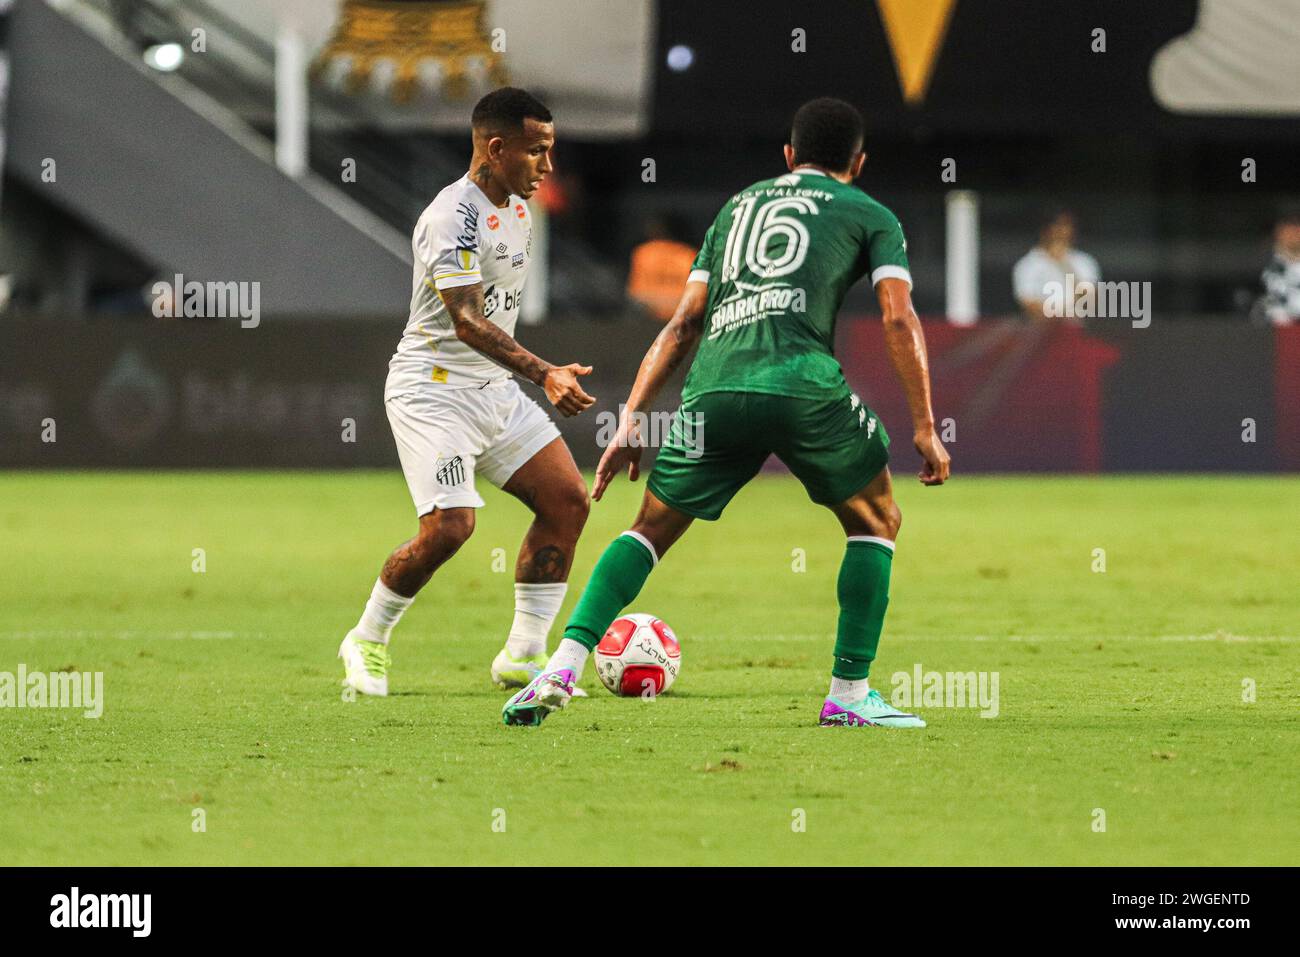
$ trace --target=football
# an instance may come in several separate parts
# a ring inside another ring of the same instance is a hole
[[[596,671],[602,683],[614,695],[652,697],[669,691],[680,671],[681,659],[680,644],[672,629],[663,621],[650,614],[629,614],[616,619],[610,626],[595,649]]]

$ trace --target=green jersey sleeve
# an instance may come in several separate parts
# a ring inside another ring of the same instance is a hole
[[[713,251],[713,240],[715,233],[715,225],[710,225],[706,233],[701,246],[693,263],[687,281],[699,281],[708,282],[712,271]]]
[[[899,220],[892,212],[882,206],[876,205],[867,216],[867,258],[872,286],[887,278],[897,278],[905,280],[910,287],[912,283],[907,253],[907,246]]]

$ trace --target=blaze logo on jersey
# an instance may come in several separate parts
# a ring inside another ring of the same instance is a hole
[[[523,204],[516,204],[516,214],[519,219],[523,219],[526,217],[526,213],[525,208]]]
[[[518,307],[522,300],[522,289],[515,291],[508,291],[503,292],[493,285],[484,292],[484,318],[489,318],[499,309],[512,310]]]
[[[490,230],[496,230],[498,227],[500,222],[498,218],[494,213],[487,218],[486,223]]]
[[[457,455],[441,466],[436,473],[436,478],[439,484],[447,486],[455,486],[461,484],[465,479],[465,473],[461,457]]]

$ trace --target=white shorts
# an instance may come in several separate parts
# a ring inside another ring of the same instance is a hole
[[[384,402],[404,473],[419,516],[436,509],[463,507],[479,508],[485,504],[475,489],[475,474],[481,474],[499,488],[534,455],[560,435],[555,424],[536,402],[527,396],[512,378],[477,388],[430,389],[390,397]]]

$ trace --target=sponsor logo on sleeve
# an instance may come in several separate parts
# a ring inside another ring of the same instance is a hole
[[[459,248],[468,249],[476,249],[478,245],[478,227],[479,209],[474,203],[462,202],[457,205],[457,211],[462,217],[461,233],[457,236],[456,243]]]

